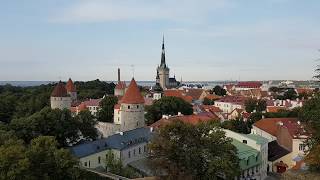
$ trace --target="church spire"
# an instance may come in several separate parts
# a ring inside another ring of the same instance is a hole
[[[163,36],[162,49],[161,59],[161,63],[160,66],[162,66],[166,67],[165,57],[165,53],[164,40],[164,34]]]

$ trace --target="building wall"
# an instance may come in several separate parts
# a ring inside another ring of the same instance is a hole
[[[114,95],[117,96],[124,96],[125,92],[125,89],[115,89],[114,91]]]
[[[259,135],[267,139],[268,139],[269,142],[271,142],[278,139],[277,138],[277,137],[274,136],[264,131],[253,125],[251,130],[251,134],[254,134]]]
[[[76,101],[77,99],[77,92],[68,92],[68,93],[70,96],[72,101]]]
[[[93,168],[101,167],[105,168],[106,166],[106,156],[108,153],[110,151],[113,153],[116,158],[120,159],[120,151],[117,150],[105,150],[94,154],[92,154],[88,156],[80,158],[80,165],[81,167],[90,168],[95,169]],[[99,160],[100,158],[100,162]]]
[[[120,117],[121,119],[121,114],[119,113],[121,113],[120,109],[114,109],[114,123],[120,125],[121,124],[121,120]]]
[[[99,110],[99,106],[87,106],[88,110],[90,111],[93,116],[97,116],[98,110]]]
[[[234,109],[238,108],[236,109],[243,109],[244,107],[242,105],[230,103],[231,102],[223,102],[215,101],[214,104],[215,106],[220,108],[223,112],[224,113],[231,113]]]
[[[51,97],[50,100],[51,104],[51,108],[54,109],[70,109],[71,105],[71,97]]]
[[[120,125],[118,125],[113,123],[103,122],[98,121],[98,122],[95,126],[98,131],[103,137],[104,138],[108,137],[109,136],[113,135],[120,131]]]
[[[122,132],[132,130],[137,128],[144,127],[145,123],[144,116],[144,105],[142,104],[128,104],[122,103],[120,109],[121,113],[120,111],[121,126],[120,129]]]
[[[289,151],[292,151],[292,138],[290,134],[289,133],[287,128],[281,127],[279,124],[277,136],[277,141],[279,145],[280,145]]]
[[[162,95],[162,93],[153,93],[153,100],[157,100],[161,99]]]
[[[148,152],[147,149],[147,143],[141,143],[134,146],[128,148],[121,151],[121,160],[123,164],[123,165],[127,165],[127,164],[147,157]],[[129,154],[130,152],[130,156],[129,158]],[[139,150],[140,148],[140,152]]]
[[[166,89],[169,85],[169,68],[165,69],[159,68],[158,73],[159,71],[160,82],[160,86],[164,89]]]

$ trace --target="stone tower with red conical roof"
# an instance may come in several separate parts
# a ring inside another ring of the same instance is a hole
[[[66,85],[67,93],[70,95],[71,99],[73,102],[77,100],[77,93],[76,88],[72,80],[71,79],[70,77]]]
[[[70,109],[72,100],[71,99],[70,95],[67,92],[67,90],[64,84],[60,81],[55,87],[52,93],[51,94],[50,101],[52,110],[53,109]]]
[[[145,126],[144,111],[144,99],[138,87],[136,82],[133,77],[131,81],[129,86],[125,93],[120,102],[120,111],[119,109],[120,119],[119,118],[118,122],[120,125],[120,131],[124,132],[125,131],[134,130],[132,129],[140,128]]]

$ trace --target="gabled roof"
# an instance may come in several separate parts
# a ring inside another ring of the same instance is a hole
[[[263,85],[262,84],[261,82],[239,82],[236,86],[236,87],[247,88],[259,88]]]
[[[100,106],[100,103],[102,99],[90,99],[83,102],[86,106]]]
[[[51,97],[67,97],[68,95],[67,91],[64,84],[60,81],[59,82],[55,87],[52,93],[51,92]]]
[[[139,128],[129,131],[123,132],[123,135],[119,134],[116,134],[103,139],[98,140],[84,143],[82,144],[71,147],[70,150],[72,154],[79,158],[84,157],[109,149],[122,150],[127,148],[141,143],[145,143],[149,142],[152,136],[152,134],[149,128]]]
[[[164,92],[164,96],[174,97],[178,97],[181,98],[187,102],[191,103],[193,99],[192,97],[185,94],[183,90],[169,89],[171,90],[165,90]]]
[[[72,80],[71,79],[70,77],[66,85],[67,92],[76,92],[76,88]]]
[[[139,89],[135,80],[132,77],[132,79],[127,90],[121,100],[121,103],[132,104],[144,104],[144,98],[143,98]]]
[[[272,161],[271,162],[275,161],[284,156],[290,153],[291,152],[287,150],[279,145],[276,140],[275,141],[269,142],[268,145],[268,161]]]
[[[276,137],[277,136],[278,128],[280,125],[281,123],[281,128],[287,128],[289,133],[290,134],[292,138],[299,138],[299,136],[304,135],[308,136],[308,134],[305,130],[303,126],[299,121],[298,118],[266,118],[261,120],[260,120],[253,124],[256,127]]]
[[[195,89],[191,88],[189,89],[185,89],[185,93],[187,96],[191,96],[193,100],[199,100],[201,96],[204,91],[203,89]]]

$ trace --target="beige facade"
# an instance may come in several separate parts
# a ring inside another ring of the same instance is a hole
[[[146,126],[145,125],[144,112],[144,105],[142,104],[130,104],[122,103],[120,107],[120,123],[121,121],[120,127],[120,131],[122,131],[122,132],[131,130]]]
[[[70,109],[72,100],[71,101],[71,97],[51,97],[50,100],[51,108],[54,109],[62,109],[60,110],[66,109]]]
[[[158,68],[158,69],[160,81],[160,85],[163,89],[167,89],[168,86],[169,88],[169,68],[163,68],[162,67]]]

